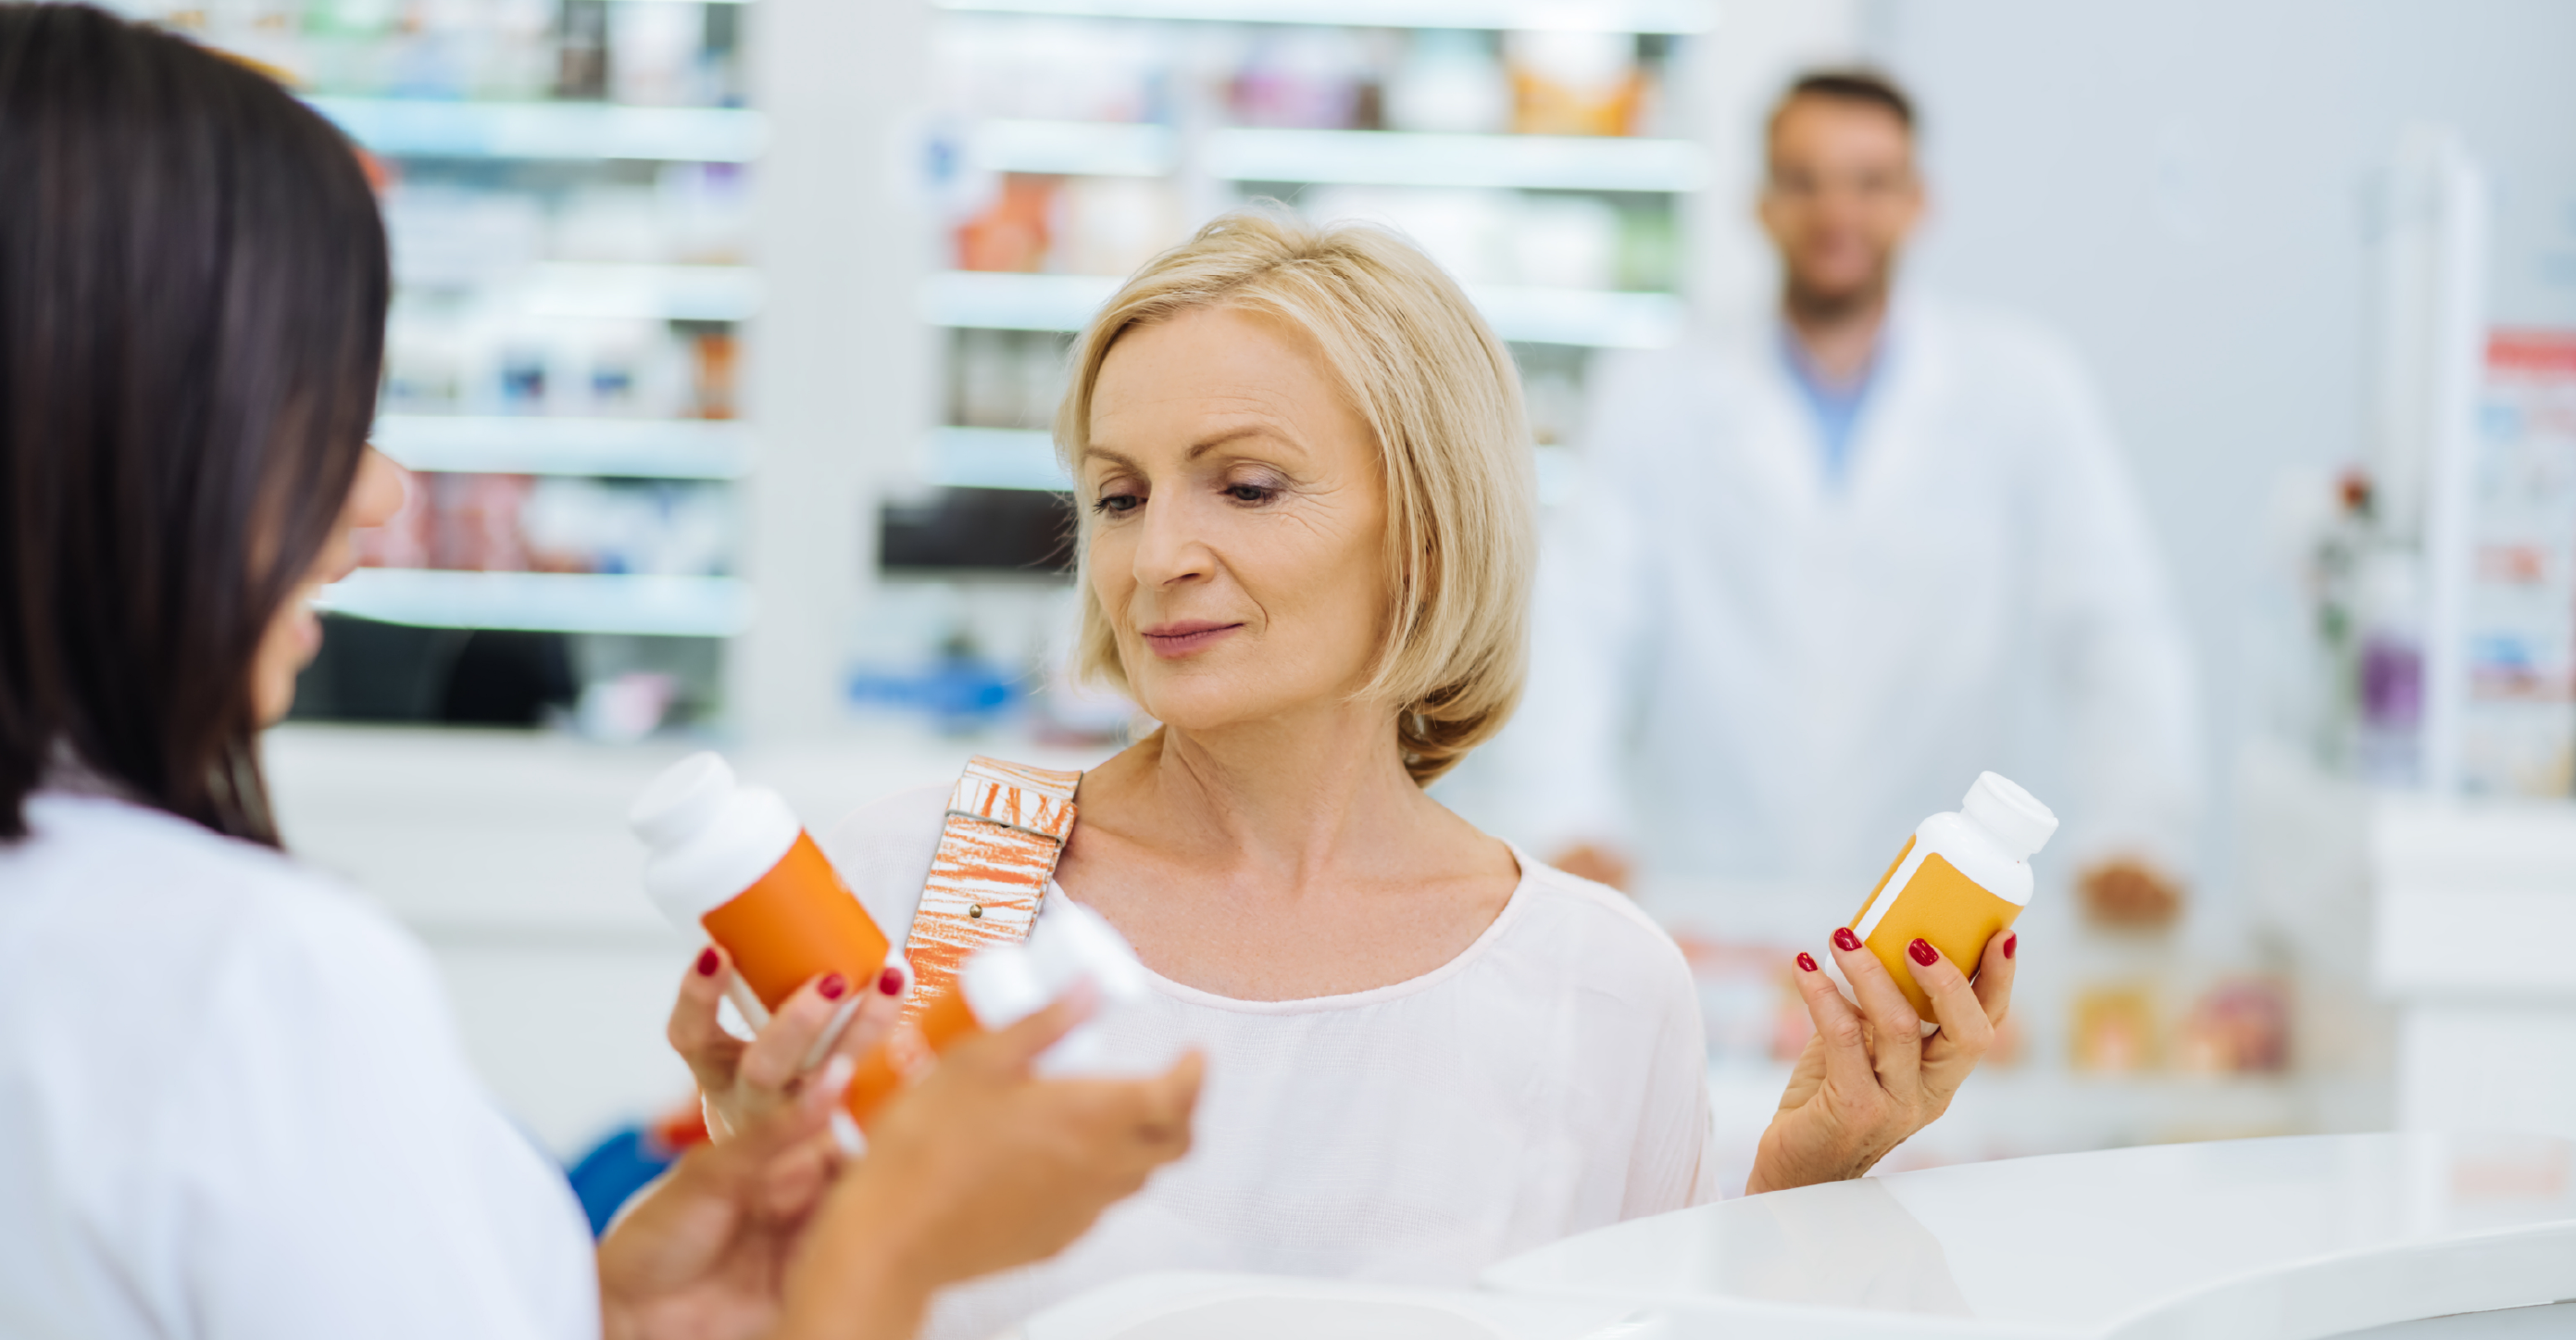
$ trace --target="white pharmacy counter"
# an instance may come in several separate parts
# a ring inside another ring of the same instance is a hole
[[[1348,1340],[1881,1340],[1982,1337],[2035,1340],[2522,1340],[2575,1334],[2576,1268],[2576,1144],[2556,1137],[2380,1134],[2171,1145],[1967,1165],[1863,1179],[1723,1202],[1581,1235],[1489,1268],[1477,1293],[1216,1275],[1153,1275],[1116,1283],[1030,1319],[1022,1340],[1273,1340],[1328,1335]]]

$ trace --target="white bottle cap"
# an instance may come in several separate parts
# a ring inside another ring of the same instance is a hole
[[[2056,830],[2060,821],[2048,808],[2020,786],[1992,771],[1982,772],[1962,800],[1961,815],[1989,832],[2018,861],[2041,850]]]
[[[1008,1027],[1048,1006],[1055,994],[1044,980],[1033,955],[1024,945],[1004,943],[981,949],[963,965],[958,975],[959,989],[979,1025],[990,1031]]]
[[[742,893],[786,857],[802,827],[782,797],[767,788],[740,786],[726,761],[712,752],[700,752],[663,771],[629,811],[628,824],[649,849],[644,885],[668,918],[684,929],[696,929],[700,918]]]

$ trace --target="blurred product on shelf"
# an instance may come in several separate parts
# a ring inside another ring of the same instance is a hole
[[[2069,1063],[2076,1072],[2111,1075],[2131,1075],[2154,1070],[2162,1063],[2162,1049],[2158,1025],[2157,988],[2152,982],[2095,983],[2078,991],[2073,1000]]]
[[[1387,76],[1383,98],[1386,128],[1396,131],[1455,134],[1485,134],[1509,131],[1514,116],[1511,82],[1488,32],[1452,29],[1425,29],[1413,33],[1403,55]]]
[[[405,508],[386,526],[358,535],[362,566],[486,572],[554,572],[691,576],[722,575],[728,568],[732,540],[731,505],[720,485],[683,481],[456,473],[415,474]]]
[[[1061,183],[1058,178],[1019,174],[1003,174],[991,199],[956,228],[956,266],[963,270],[1020,273],[1033,273],[1048,269],[1052,218]]]
[[[1625,33],[1570,31],[1514,31],[1505,37],[1504,54],[1510,73],[1514,104],[1512,130],[1523,134],[1617,136],[1637,134],[1647,79],[1637,60],[1637,39]]]
[[[2175,1065],[2179,1071],[2197,1074],[2265,1074],[2286,1072],[2290,1066],[2290,993],[2287,983],[2274,977],[2251,976],[2224,979],[2209,988],[2186,1014],[2176,1030]]]
[[[2566,797],[2576,786],[2576,332],[2509,331],[2491,337],[2478,440],[2476,523],[2466,602],[2468,700],[2461,721],[2461,783],[2471,793]]]
[[[2076,895],[2088,921],[2094,925],[2123,930],[2161,929],[2173,925],[2182,914],[2184,903],[2172,883],[2146,862],[2123,857],[2089,868],[2076,882]]]
[[[607,6],[607,86],[613,101],[649,106],[738,105],[741,100],[735,49],[735,17],[741,12],[737,5],[693,3],[688,0],[659,0],[655,3],[617,3]]]
[[[1186,235],[1178,193],[1167,183],[1151,179],[1100,176],[1067,179],[1058,196],[1049,268],[1065,273],[1125,276]]]
[[[383,410],[395,414],[553,415],[594,418],[729,419],[735,415],[737,345],[730,332],[718,329],[687,330],[666,322],[601,318],[540,318],[497,314],[486,308],[399,302],[388,330]]]
[[[607,0],[562,0],[559,20],[555,94],[558,98],[583,100],[602,99],[607,97],[609,49]]]
[[[952,333],[949,422],[962,427],[1048,429],[1066,384],[1069,341],[1056,332],[961,329]]]
[[[2458,711],[2458,784],[2469,795],[2564,797],[2576,790],[2576,332],[2499,331],[2489,339],[2468,510],[2458,653],[2465,662]],[[2293,652],[2275,711],[2283,727],[2326,770],[2390,787],[2410,787],[2423,780],[2429,658],[2446,649],[2427,646],[2433,592],[2425,552],[2382,513],[2375,481],[2355,467],[2331,483],[2295,478],[2285,486],[2280,526],[2297,554],[2307,637]]]
[[[930,61],[933,107],[973,117],[1090,122],[1167,122],[1170,118],[1167,90],[1182,44],[1180,33],[1170,25],[951,13],[934,26]]]
[[[612,743],[632,743],[646,738],[661,725],[681,693],[678,677],[663,673],[634,671],[592,681],[582,687],[574,709],[575,726],[584,736]]]
[[[688,337],[692,371],[691,383],[694,394],[694,417],[710,420],[731,420],[738,416],[739,346],[736,337],[728,330],[707,330]]]
[[[1183,236],[1178,195],[1167,183],[1149,179],[1114,177],[1063,177],[1010,173],[999,176],[992,194],[955,226],[955,266],[967,271],[1125,275]]]
[[[578,179],[545,189],[494,189],[469,178],[431,177],[416,172],[393,183],[382,197],[397,281],[408,288],[472,290],[524,279],[528,268],[541,262],[653,264],[730,264],[748,257],[751,210],[748,174],[739,164],[674,163],[660,166],[647,178]]]
[[[1227,108],[1235,125],[1297,129],[1376,129],[1381,124],[1380,91],[1370,51],[1357,33],[1345,28],[1287,27],[1265,30],[1253,38],[1227,84]]]
[[[1223,27],[950,13],[937,26],[933,49],[933,104],[947,115],[976,119],[1178,125],[1185,105],[1204,96],[1225,124],[1258,129],[1403,131],[1420,133],[1626,136],[1646,133],[1653,119],[1657,78],[1638,37],[1626,33],[1367,28],[1314,25]],[[1646,38],[1646,52],[1661,55],[1662,42]]]
[[[1310,190],[1301,201],[1301,212],[1317,220],[1364,220],[1388,226],[1414,240],[1462,284],[1609,289],[1620,279],[1623,232],[1618,208],[1597,197],[1473,189],[1329,186]]]
[[[127,15],[159,21],[257,61],[301,90],[323,94],[516,102],[552,98],[614,101],[649,106],[729,106],[741,103],[740,4],[664,0],[648,4],[577,0],[239,0],[210,5],[193,0],[130,0],[115,6]]]

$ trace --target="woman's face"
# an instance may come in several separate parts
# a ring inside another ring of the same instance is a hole
[[[1089,581],[1114,631],[1131,689],[1149,715],[1185,730],[1270,718],[1319,701],[1345,698],[1364,682],[1382,643],[1388,611],[1384,486],[1376,443],[1305,335],[1271,317],[1225,308],[1198,308],[1124,334],[1107,354],[1094,387],[1088,448],[1078,466],[1081,501],[1095,510],[1087,555]]]
[[[253,671],[254,708],[262,725],[282,719],[292,704],[297,675],[313,658],[321,646],[320,624],[309,604],[320,588],[347,575],[357,564],[352,531],[383,525],[403,507],[407,486],[406,472],[369,446],[337,523],[300,587],[273,618],[260,645]]]

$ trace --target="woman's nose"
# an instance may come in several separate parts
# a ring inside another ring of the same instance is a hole
[[[1134,574],[1140,585],[1160,587],[1208,576],[1213,569],[1213,555],[1201,537],[1190,507],[1184,505],[1149,505],[1145,510],[1136,552]]]
[[[411,483],[409,472],[371,445],[366,447],[348,505],[348,525],[353,529],[364,529],[383,525],[400,512],[406,502]]]

